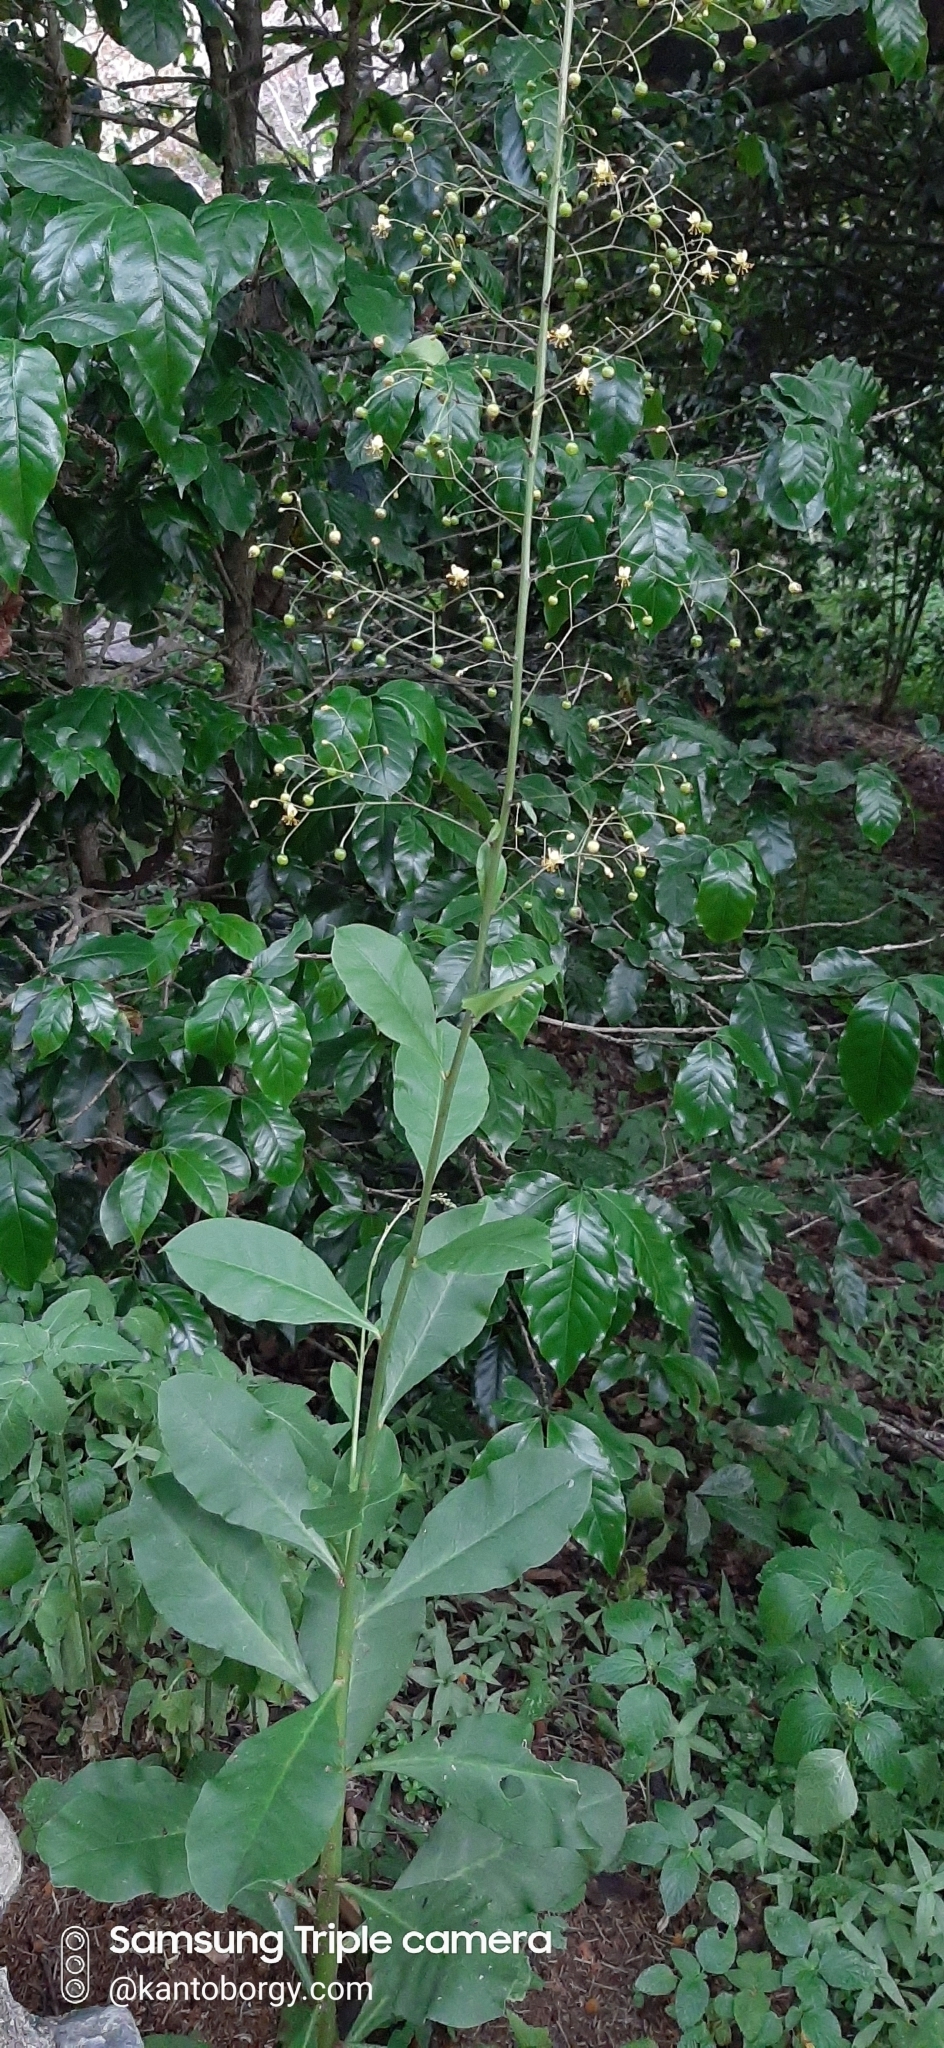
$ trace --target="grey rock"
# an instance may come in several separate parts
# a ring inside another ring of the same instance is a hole
[[[19,1890],[22,1877],[23,1861],[17,1837],[4,1815],[0,1811],[0,1917]]]
[[[55,2048],[142,2048],[142,2038],[136,2024],[124,2010],[110,2006],[77,2013],[56,2022]]]
[[[55,2022],[35,2019],[16,2003],[10,1991],[6,1969],[0,1969],[0,2043],[3,2048],[56,2048]]]

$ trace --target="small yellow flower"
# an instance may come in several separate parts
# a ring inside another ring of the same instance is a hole
[[[750,272],[752,266],[749,260],[747,249],[741,248],[735,252],[732,258],[732,267],[744,273]]]
[[[568,322],[563,322],[549,332],[549,340],[556,345],[563,345],[569,343],[572,338],[572,329]]]
[[[581,368],[574,379],[574,388],[582,395],[587,395],[592,391],[594,381],[591,371],[587,368]]]
[[[373,235],[378,239],[384,239],[390,234],[391,224],[389,216],[385,213],[379,213],[372,230]]]
[[[383,454],[384,446],[383,434],[377,433],[371,436],[369,440],[369,448],[371,453],[375,455]]]
[[[616,573],[616,582],[621,585],[626,585],[630,583],[632,579],[632,570],[630,566],[624,564],[619,566]]]
[[[715,274],[712,264],[706,261],[697,268],[697,276],[706,283],[713,281]]]
[[[547,848],[542,865],[546,871],[552,873],[557,871],[563,866],[565,859],[564,853],[559,848]]]
[[[454,562],[446,573],[446,581],[456,590],[464,589],[469,585],[470,575],[468,569]]]
[[[595,163],[593,173],[593,183],[601,188],[608,186],[615,182],[613,170],[608,158],[600,156]]]

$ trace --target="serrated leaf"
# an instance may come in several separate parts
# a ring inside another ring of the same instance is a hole
[[[522,1293],[531,1335],[563,1385],[606,1333],[612,1319],[618,1296],[616,1251],[609,1228],[591,1196],[582,1193],[559,1206],[550,1224],[550,1265],[527,1276]]]

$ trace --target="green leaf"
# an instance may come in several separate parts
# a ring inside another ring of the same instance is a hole
[[[740,937],[750,922],[756,905],[757,895],[750,867],[744,857],[733,848],[720,846],[711,854],[704,868],[696,902],[696,917],[707,937],[712,943],[720,944]]]
[[[48,309],[30,321],[26,334],[27,340],[44,334],[56,343],[82,349],[119,339],[133,331],[136,321],[134,312],[103,300],[93,299],[86,302],[72,301],[65,305]]]
[[[917,1073],[920,1051],[920,1023],[917,1007],[908,989],[898,982],[888,981],[866,992],[851,1012],[840,1039],[838,1052],[839,1070],[847,1096],[868,1126],[875,1127],[902,1108],[909,1096]]]
[[[192,227],[180,212],[165,206],[142,206],[116,213],[109,238],[109,273],[115,303],[134,312],[137,324],[132,335],[111,344],[111,352],[129,400],[152,445],[161,453],[177,439],[185,390],[203,354],[211,317],[205,262]]]
[[[34,523],[25,572],[30,581],[41,591],[61,603],[71,603],[75,596],[78,568],[74,545],[68,532],[56,519],[49,506],[45,505],[39,510]]]
[[[227,1216],[229,1190],[226,1179],[220,1167],[206,1152],[207,1139],[202,1139],[193,1145],[169,1145],[167,1154],[171,1170],[186,1195],[204,1215],[220,1218]]]
[[[166,1380],[160,1391],[157,1410],[161,1435],[174,1475],[203,1508],[227,1522],[292,1545],[324,1563],[336,1576],[337,1566],[325,1541],[302,1519],[313,1507],[306,1469],[287,1429],[277,1418],[267,1413],[243,1386],[194,1372]]]
[[[40,1058],[47,1058],[57,1051],[66,1041],[72,1028],[73,1014],[73,999],[71,990],[66,986],[48,988],[41,998],[33,1015],[30,1028],[33,1043]]]
[[[540,1855],[564,1847],[586,1852],[592,1845],[579,1815],[584,1788],[565,1762],[552,1764],[534,1757],[527,1745],[526,1725],[512,1715],[501,1712],[465,1717],[445,1742],[429,1733],[390,1751],[380,1760],[380,1767],[431,1791],[437,1800],[518,1847]],[[615,1794],[625,1808],[625,1798],[614,1785]]]
[[[356,282],[348,284],[345,295],[345,308],[355,326],[387,356],[397,354],[411,341],[414,324],[414,302],[411,294],[398,288],[394,279],[385,273],[361,271]]]
[[[926,21],[917,0],[871,0],[870,14],[878,50],[896,84],[923,74],[927,62],[928,42]]]
[[[286,1233],[267,1225],[230,1217],[224,1221],[194,1224],[171,1240],[164,1253],[183,1283],[206,1296],[214,1305],[251,1323],[262,1320],[305,1327],[321,1321],[362,1328],[370,1326],[320,1258]]]
[[[807,1753],[818,1748],[837,1728],[837,1716],[822,1693],[815,1689],[796,1694],[787,1703],[780,1717],[774,1739],[773,1756],[778,1763],[794,1765]]]
[[[24,1524],[7,1521],[0,1527],[0,1591],[5,1592],[32,1572],[38,1560],[39,1554],[33,1536]]]
[[[75,1889],[104,1902],[119,1903],[147,1894],[169,1899],[189,1890],[184,1842],[187,1823],[196,1798],[197,1785],[176,1781],[159,1766],[121,1759],[88,1765],[69,1780],[64,1801],[39,1830],[37,1848],[55,1885]]]
[[[845,1753],[840,1750],[826,1747],[810,1751],[802,1757],[798,1765],[795,1784],[794,1824],[795,1832],[811,1838],[833,1830],[854,1816],[858,1806],[858,1795]]]
[[[554,1414],[548,1419],[547,1440],[549,1449],[560,1443],[591,1472],[591,1499],[586,1513],[574,1530],[574,1539],[614,1577],[619,1568],[626,1542],[627,1512],[621,1483],[594,1428],[570,1415]]]
[[[617,1246],[632,1263],[640,1283],[660,1316],[686,1334],[694,1301],[687,1267],[666,1228],[645,1206],[641,1199],[631,1193],[597,1189],[595,1198],[613,1233]]]
[[[117,711],[119,729],[130,751],[141,764],[156,774],[176,779],[182,775],[184,764],[183,748],[165,709],[146,694],[123,691],[118,694]]]
[[[107,201],[112,208],[119,205],[130,208],[134,202],[130,185],[119,169],[96,153],[77,146],[62,149],[42,141],[8,141],[0,143],[0,169],[5,177],[31,191],[61,197],[74,203]]]
[[[558,1207],[550,1226],[551,1263],[545,1270],[530,1273],[521,1293],[533,1338],[563,1385],[609,1329],[618,1297],[616,1249],[610,1232],[591,1196],[581,1193]]]
[[[332,943],[332,963],[348,995],[383,1034],[401,1046],[425,1043],[439,1062],[440,1042],[430,988],[403,941],[372,926],[352,924],[339,928]]]
[[[693,1047],[680,1067],[673,1092],[673,1107],[687,1136],[696,1143],[729,1127],[736,1102],[737,1079],[735,1067],[729,1055],[716,1040],[706,1040]]]
[[[31,343],[0,339],[0,577],[9,584],[15,584],[27,561],[35,519],[56,481],[64,456],[67,415],[65,388],[56,358],[48,351]]]
[[[284,1680],[311,1698],[312,1689],[295,1640],[278,1570],[260,1536],[206,1513],[173,1478],[162,1476],[135,1488],[127,1516],[135,1563],[148,1596],[160,1616],[182,1636]]]
[[[394,1112],[421,1167],[426,1172],[447,1077],[459,1040],[459,1031],[444,1021],[437,1026],[438,1050],[434,1050],[424,1038],[417,1035],[410,1041],[401,1043],[394,1060]],[[470,1038],[455,1082],[439,1144],[438,1165],[442,1164],[481,1123],[488,1109],[490,1085],[488,1069],[479,1047]]]
[[[566,486],[551,503],[548,520],[541,528],[538,544],[538,581],[548,625],[562,627],[568,623],[573,609],[589,593],[605,553],[616,506],[616,481],[610,472],[592,467]]]
[[[241,1125],[247,1152],[260,1173],[275,1186],[293,1186],[302,1172],[304,1164],[305,1130],[291,1115],[269,1104],[245,1096],[240,1105]]]
[[[779,476],[784,489],[794,505],[802,507],[812,504],[822,492],[830,465],[831,453],[830,437],[820,427],[805,422],[787,424],[779,447]]]
[[[121,42],[140,61],[157,70],[173,65],[180,54],[186,35],[186,22],[182,0],[127,0],[121,12]]]
[[[500,1281],[499,1273],[438,1271],[430,1265],[430,1255],[463,1238],[462,1211],[452,1211],[437,1218],[425,1228],[422,1243],[423,1255],[412,1270],[402,1309],[386,1361],[382,1414],[388,1415],[396,1401],[472,1342],[485,1325]],[[384,1285],[381,1321],[387,1323],[403,1270],[402,1259],[395,1262]]]
[[[269,201],[267,209],[269,222],[285,268],[306,301],[317,326],[335,299],[344,266],[344,252],[334,241],[326,225],[313,189],[300,186],[290,197]]]
[[[425,1265],[432,1271],[439,1273],[490,1274],[502,1279],[511,1270],[549,1263],[552,1255],[550,1235],[546,1225],[526,1216],[487,1221],[487,1203],[479,1203],[469,1210],[449,1212],[451,1221],[456,1216],[465,1220],[465,1228],[435,1250],[421,1252]]]
[[[302,1009],[273,986],[255,982],[251,987],[250,1006],[245,1028],[248,1041],[250,1071],[260,1094],[280,1107],[286,1107],[306,1084],[311,1056],[311,1040]]]
[[[356,1612],[346,1736],[347,1761],[352,1767],[383,1716],[386,1707],[399,1690],[414,1660],[418,1639],[426,1619],[426,1601],[400,1602],[374,1616],[374,1602],[382,1581],[361,1579],[355,1598]],[[308,1573],[303,1614],[299,1630],[299,1643],[314,1685],[320,1690],[331,1686],[335,1663],[340,1594],[336,1579],[316,1567]]]
[[[0,1153],[0,1272],[17,1287],[30,1289],[39,1278],[55,1250],[57,1220],[55,1204],[47,1181],[28,1150],[10,1147]]]
[[[856,781],[855,815],[863,835],[869,844],[879,850],[892,838],[902,816],[902,805],[889,772],[883,767],[874,765],[860,770]]]
[[[255,272],[269,233],[269,218],[264,204],[232,195],[224,195],[214,199],[198,210],[192,223],[207,269],[211,298],[214,304],[243,280]]]
[[[526,1570],[545,1562],[561,1548],[588,1507],[592,1476],[567,1451],[526,1449],[492,1463],[481,1476],[468,1480],[441,1499],[426,1517],[415,1540],[375,1601],[375,1612],[406,1599],[448,1594],[457,1596],[488,1592],[515,1581]]]
[[[768,1072],[753,1067],[756,1077],[775,1087],[775,1092],[794,1113],[798,1110],[813,1066],[812,1048],[796,1008],[779,992],[760,980],[748,980],[740,991],[731,1017],[732,1027],[758,1049]],[[733,1048],[740,1051],[736,1039]]]
[[[198,1008],[184,1022],[184,1044],[189,1054],[206,1058],[219,1072],[233,1061],[238,1034],[245,1028],[249,1013],[251,992],[247,983],[238,976],[225,976],[212,983]]]
[[[924,1637],[914,1642],[902,1661],[899,1670],[900,1680],[910,1694],[918,1700],[930,1702],[939,1698],[944,1690],[944,1639],[937,1637]]]
[[[170,1172],[167,1160],[163,1153],[152,1151],[141,1154],[120,1176],[114,1186],[121,1216],[136,1247],[140,1245],[148,1230],[161,1212],[169,1186]]]
[[[258,489],[253,477],[245,472],[236,459],[226,459],[218,448],[209,445],[199,481],[200,493],[207,508],[223,531],[244,535],[251,525],[258,506]]]
[[[287,1715],[274,1725],[240,1743],[221,1770],[204,1784],[191,1816],[187,1834],[187,1859],[191,1885],[212,1909],[221,1913],[253,1886],[286,1884],[316,1864],[338,1813],[345,1789],[339,1749],[336,1689],[331,1689],[307,1708]]]
[[[625,480],[623,504],[619,524],[621,560],[632,568],[629,590],[635,607],[651,616],[654,631],[662,631],[678,613],[687,587],[691,532],[670,487],[630,476]]]
[[[621,360],[613,363],[614,376],[605,380],[598,374],[594,376],[589,407],[589,428],[596,452],[605,463],[612,464],[629,451],[643,423],[645,398],[642,374],[631,363]]]

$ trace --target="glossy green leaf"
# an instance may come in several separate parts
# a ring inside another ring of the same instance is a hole
[[[118,694],[117,709],[118,723],[123,738],[137,760],[154,773],[176,779],[182,774],[184,765],[183,749],[177,733],[164,707],[147,694],[123,691]]]
[[[226,1521],[295,1546],[338,1572],[329,1547],[303,1518],[313,1510],[306,1469],[287,1429],[277,1418],[267,1413],[243,1386],[198,1373],[178,1376],[166,1381],[159,1392],[158,1415],[160,1430],[173,1474],[203,1508]]]
[[[165,1253],[178,1277],[217,1306],[247,1322],[266,1321],[301,1326],[324,1322],[367,1328],[364,1318],[321,1259],[290,1235],[265,1224],[230,1218],[224,1221],[193,1224],[169,1242]]]
[[[594,376],[589,407],[589,427],[595,450],[604,462],[612,464],[629,451],[643,423],[645,398],[642,374],[631,362],[617,361],[611,365],[614,375],[606,380],[598,374]]]
[[[32,191],[61,197],[75,203],[107,202],[113,210],[117,205],[129,208],[133,205],[133,193],[121,171],[97,153],[76,145],[65,149],[44,142],[6,139],[0,146],[0,168],[6,178]]]
[[[73,1014],[73,1001],[72,992],[66,985],[47,989],[41,998],[31,1019],[31,1034],[33,1043],[40,1058],[46,1058],[60,1049],[67,1039],[72,1028]]]
[[[918,1011],[912,995],[904,985],[890,980],[867,992],[855,1006],[844,1027],[838,1050],[839,1070],[848,1098],[870,1128],[880,1124],[903,1107],[910,1094],[917,1073],[920,1051],[920,1024]]]
[[[244,1142],[250,1158],[264,1178],[277,1186],[291,1186],[298,1180],[304,1166],[305,1131],[293,1116],[270,1104],[246,1096],[239,1107]]]
[[[447,1078],[459,1043],[459,1033],[453,1025],[443,1021],[437,1028],[438,1049],[434,1050],[418,1033],[411,1041],[400,1043],[394,1062],[394,1112],[424,1173],[429,1162],[440,1108],[445,1096]],[[438,1161],[440,1165],[481,1125],[488,1108],[490,1084],[486,1062],[474,1039],[469,1039],[453,1086],[438,1146]]]
[[[737,1077],[733,1061],[718,1040],[706,1040],[693,1047],[679,1069],[673,1092],[673,1107],[686,1134],[692,1141],[699,1142],[721,1131],[729,1129],[736,1102]]]
[[[856,784],[855,813],[857,821],[864,837],[870,845],[879,850],[892,838],[902,817],[902,804],[888,770],[881,766],[875,765],[860,769]]]
[[[183,1040],[190,1055],[205,1057],[219,1072],[233,1061],[238,1035],[245,1027],[248,1020],[251,996],[250,987],[241,977],[225,976],[212,983],[199,1006],[185,1019]]]
[[[318,203],[317,193],[310,187],[299,186],[290,197],[270,201],[267,208],[269,222],[285,268],[309,306],[314,321],[317,325],[334,301],[344,267],[344,253],[331,236]]]
[[[217,1774],[206,1782],[193,1809],[187,1833],[187,1861],[192,1888],[216,1912],[222,1912],[253,1886],[287,1884],[316,1863],[341,1806],[345,1785],[338,1745],[337,1697],[331,1689],[305,1709],[290,1714],[240,1744]]]
[[[732,1028],[760,1052],[762,1062],[750,1066],[763,1085],[774,1087],[776,1093],[794,1113],[798,1110],[813,1067],[813,1050],[798,1012],[785,996],[765,982],[750,979],[740,990],[732,1014]],[[748,1048],[735,1039],[732,1046],[746,1064],[751,1064]]]
[[[152,444],[160,452],[175,442],[180,426],[184,392],[203,354],[210,321],[208,282],[203,254],[190,223],[171,207],[146,205],[116,212],[109,240],[109,273],[114,300],[136,314],[134,334],[111,343],[111,352],[129,400]]]
[[[499,1274],[442,1272],[433,1270],[425,1257],[412,1269],[400,1317],[386,1357],[383,1406],[382,1411],[385,1417],[400,1398],[472,1342],[485,1325],[499,1284]],[[448,1212],[426,1227],[423,1243],[430,1252],[448,1243],[454,1212]],[[404,1262],[397,1260],[385,1282],[381,1313],[382,1324],[387,1323],[400,1283]]]
[[[160,1152],[152,1151],[141,1154],[123,1173],[115,1185],[120,1213],[132,1240],[138,1247],[161,1211],[169,1188],[170,1171],[166,1157]]]
[[[618,1247],[634,1266],[638,1280],[660,1315],[683,1333],[687,1332],[693,1303],[691,1284],[687,1268],[668,1231],[637,1196],[629,1192],[604,1189],[596,1192],[598,1206],[609,1224]]]
[[[68,532],[58,521],[47,504],[39,509],[34,523],[25,572],[30,581],[41,591],[61,603],[71,603],[75,595],[78,572],[78,565],[74,545]]]
[[[120,338],[132,332],[136,324],[135,312],[100,299],[83,302],[74,299],[67,305],[50,308],[30,321],[26,339],[44,336],[56,343],[81,349],[91,348]]]
[[[251,990],[249,1010],[245,1028],[248,1042],[250,1071],[261,1096],[281,1107],[287,1107],[304,1086],[308,1076],[311,1053],[311,1039],[302,1010],[273,986],[254,981]]]
[[[560,1205],[550,1224],[551,1264],[527,1276],[522,1295],[532,1336],[563,1385],[609,1329],[618,1296],[616,1251],[610,1231],[591,1195],[581,1194]]]
[[[28,1150],[10,1146],[0,1152],[0,1272],[16,1286],[27,1289],[33,1286],[53,1255],[56,1239],[56,1208],[47,1180]]]
[[[549,1263],[552,1255],[550,1234],[546,1226],[532,1218],[524,1216],[490,1221],[487,1215],[487,1203],[478,1203],[469,1211],[450,1212],[452,1216],[466,1219],[466,1227],[435,1250],[421,1252],[425,1263],[433,1272],[482,1273],[504,1278],[508,1271]]]
[[[35,519],[54,485],[64,457],[67,413],[66,395],[58,363],[50,351],[31,343],[0,339],[0,577],[14,585],[27,561]]]
[[[186,35],[186,21],[182,0],[127,0],[121,14],[121,42],[135,57],[155,70],[160,70],[175,63],[181,51]]]
[[[562,1547],[589,1505],[591,1474],[566,1451],[528,1449],[490,1465],[483,1474],[453,1489],[430,1511],[402,1561],[377,1598],[375,1612],[407,1598],[487,1593],[515,1581],[524,1571],[546,1561]]]
[[[312,1689],[295,1640],[277,1566],[259,1535],[205,1512],[174,1478],[162,1476],[136,1486],[128,1513],[133,1557],[148,1597],[163,1620],[185,1637],[284,1680],[311,1698]]]
[[[160,1898],[172,1898],[189,1889],[184,1845],[187,1823],[198,1791],[195,1784],[175,1781],[165,1769],[128,1758],[90,1764],[69,1780],[66,1797],[39,1831],[38,1848],[55,1885],[71,1888],[112,1904],[150,1894]]]
[[[719,847],[710,855],[704,869],[696,901],[696,916],[707,938],[714,944],[721,944],[740,937],[749,924],[756,905],[757,894],[750,866],[741,854],[731,847]]]
[[[611,472],[593,467],[567,485],[551,503],[547,522],[542,526],[538,543],[538,584],[549,626],[563,627],[569,623],[573,609],[590,591],[607,548],[616,505],[616,482]]]
[[[926,20],[917,0],[871,0],[870,11],[878,49],[896,84],[923,74],[927,59],[928,41]]]
[[[629,475],[624,485],[623,504],[619,523],[620,559],[632,569],[629,589],[634,605],[652,619],[652,630],[661,631],[678,613],[687,584],[691,536],[688,524],[668,484],[652,484]]]
[[[211,299],[214,304],[255,272],[269,233],[268,215],[264,203],[224,194],[198,210],[193,221],[194,231],[203,254],[208,274]]]
[[[192,1145],[172,1145],[168,1147],[168,1160],[175,1178],[191,1202],[206,1216],[221,1218],[227,1214],[229,1195],[227,1181],[221,1169],[212,1158],[207,1156],[204,1140]]]

